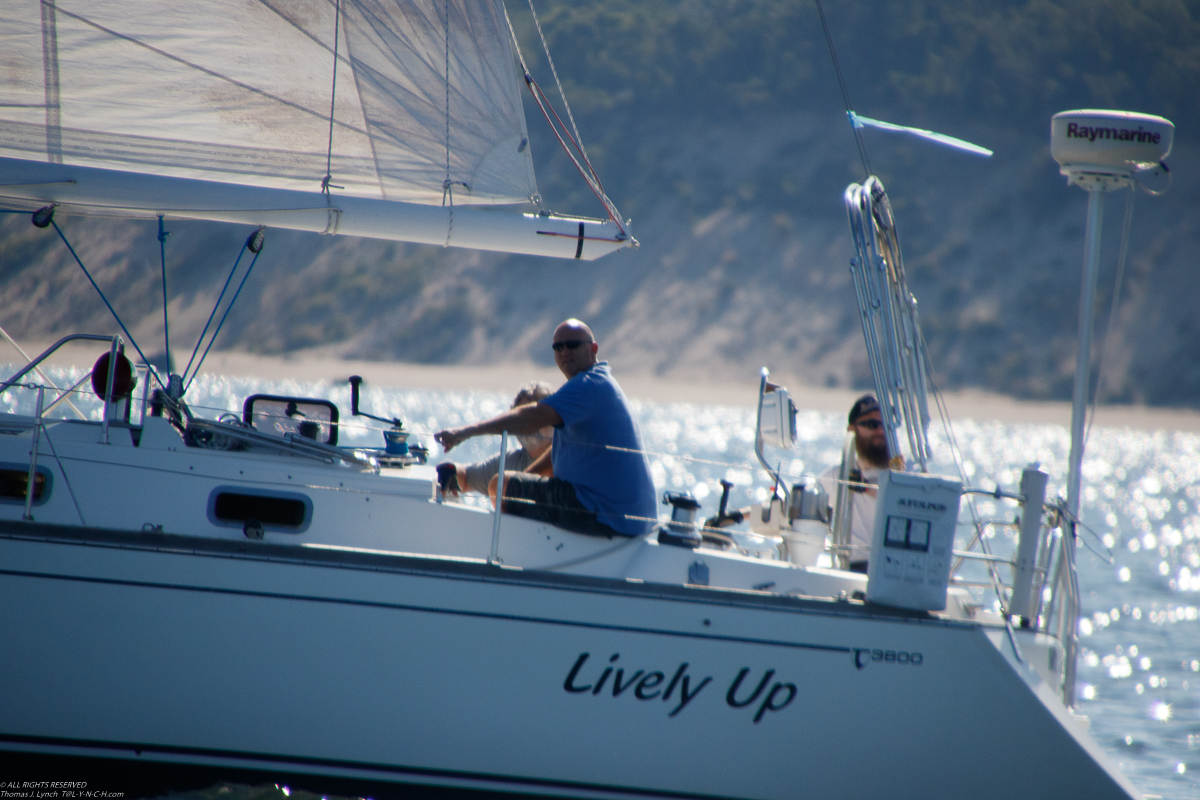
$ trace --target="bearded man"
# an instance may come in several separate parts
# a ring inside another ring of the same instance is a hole
[[[849,472],[851,499],[849,506],[850,514],[849,566],[851,571],[866,573],[874,532],[878,480],[883,471],[889,468],[891,456],[878,402],[872,394],[865,394],[855,402],[848,415],[848,430],[854,433],[855,445]],[[830,496],[836,496],[840,467],[834,466],[824,471],[820,478]]]

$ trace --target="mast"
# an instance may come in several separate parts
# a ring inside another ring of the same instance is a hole
[[[1089,196],[1080,306],[1079,337],[1072,408],[1071,441],[1063,538],[1063,557],[1066,561],[1071,596],[1080,597],[1075,564],[1076,532],[1081,510],[1081,468],[1084,450],[1086,408],[1090,393],[1090,363],[1095,291],[1100,253],[1104,193],[1124,188],[1131,190],[1138,174],[1164,168],[1162,161],[1170,152],[1175,126],[1162,117],[1129,112],[1098,110],[1078,110],[1055,114],[1051,124],[1051,152],[1069,182],[1087,191]],[[1076,658],[1069,656],[1064,663],[1064,696],[1069,705],[1074,701]],[[1076,652],[1077,622],[1071,618],[1064,627],[1068,655]]]
[[[1067,488],[1067,510],[1072,526],[1080,513],[1081,467],[1084,450],[1086,410],[1090,394],[1090,367],[1096,283],[1099,262],[1105,192],[1133,187],[1136,174],[1158,168],[1171,149],[1174,125],[1164,118],[1145,114],[1106,110],[1079,110],[1056,113],[1051,124],[1052,154],[1069,183],[1088,191],[1088,204],[1079,321],[1079,339],[1072,407],[1071,442]]]

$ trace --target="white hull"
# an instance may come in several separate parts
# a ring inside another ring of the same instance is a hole
[[[1035,677],[1006,655],[1002,639],[978,625],[898,618],[847,605],[748,597],[697,589],[622,586],[620,582],[522,574],[476,564],[305,553],[288,546],[187,548],[179,540],[132,545],[128,537],[89,536],[93,541],[1,539],[0,614],[8,639],[0,667],[2,685],[22,688],[3,701],[0,725],[8,744],[147,758],[205,758],[350,776],[551,791],[756,797],[948,797],[970,786],[971,797],[1127,797],[1130,789],[1098,767],[1096,747],[1073,732],[1066,714]],[[626,691],[614,698],[612,677],[597,695],[591,690],[616,653]],[[921,655],[920,665],[869,661],[871,649]],[[746,701],[771,669],[761,694],[742,709],[729,705],[729,689],[742,669],[749,669],[734,699]],[[683,680],[665,703],[662,690],[684,663],[690,702],[682,702]],[[628,686],[638,670],[663,673],[659,686]]]
[[[1041,634],[1018,635],[1026,661],[1017,660],[1003,627],[837,600],[862,585],[863,576],[636,540],[614,543],[505,517],[501,534],[502,565],[488,565],[492,515],[431,501],[428,471],[363,472],[287,456],[168,448],[162,428],[147,427],[138,446],[97,443],[95,425],[59,424],[41,438],[39,463],[53,475],[52,496],[23,523],[19,504],[0,506],[0,630],[6,631],[0,669],[0,741],[5,749],[290,770],[343,777],[583,796],[852,797],[1136,797],[1136,793],[1076,725],[1031,661],[1058,650]],[[267,532],[263,542],[210,522],[202,508],[213,487],[234,484],[304,493],[313,503],[312,522],[304,533]],[[28,464],[30,434],[0,435],[0,462]],[[708,565],[711,587],[684,585],[696,560]],[[163,524],[167,533],[141,532],[144,523]]]

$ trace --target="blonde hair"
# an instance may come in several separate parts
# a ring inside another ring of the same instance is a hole
[[[554,390],[549,384],[543,381],[532,381],[522,386],[514,398],[511,408],[515,408],[519,406],[537,402],[553,394]]]

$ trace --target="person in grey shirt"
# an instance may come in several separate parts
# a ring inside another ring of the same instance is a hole
[[[440,473],[450,465],[454,467],[459,491],[454,490],[453,483],[447,487],[448,494],[457,495],[460,491],[487,494],[489,482],[499,473],[499,453],[485,460],[465,465],[448,462],[438,467]],[[521,446],[507,453],[505,468],[506,473],[523,471],[552,446],[553,431],[549,428],[544,428],[532,434],[516,435]],[[533,381],[522,387],[514,399],[511,408],[535,403],[551,395],[554,390],[547,382]]]

